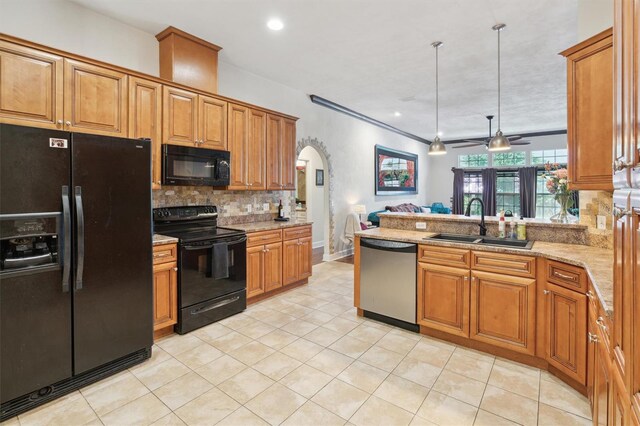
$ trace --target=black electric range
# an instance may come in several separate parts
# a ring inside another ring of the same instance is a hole
[[[175,327],[176,332],[183,334],[243,311],[246,307],[246,232],[217,227],[217,208],[213,206],[185,206],[153,209],[154,233],[178,238],[178,322]]]

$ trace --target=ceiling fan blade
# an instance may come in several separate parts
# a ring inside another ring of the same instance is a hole
[[[507,138],[511,141],[516,141],[522,139],[522,136],[518,135],[514,135],[510,136],[507,136]]]
[[[510,142],[511,145],[516,145],[514,146],[523,145],[528,145],[532,143],[529,141],[519,141],[517,142]]]
[[[487,140],[481,140],[465,139],[464,142],[476,143],[481,144],[486,144],[487,142]]]
[[[470,147],[474,147],[486,145],[482,142],[478,143],[469,144],[461,145],[457,145],[451,147],[454,149],[465,148]]]

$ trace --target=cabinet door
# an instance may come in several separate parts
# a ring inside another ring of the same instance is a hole
[[[614,318],[612,339],[614,366],[619,372],[626,386],[630,386],[630,357],[632,333],[633,301],[633,276],[632,223],[632,216],[630,212],[630,192],[626,190],[619,190],[614,192],[614,263],[613,268]]]
[[[469,337],[469,270],[438,265],[427,264],[420,262],[418,266],[418,287],[417,291],[418,305],[418,323],[424,326],[464,337]]]
[[[269,244],[265,246],[265,287],[265,291],[269,291],[283,286],[282,274],[283,250],[283,243],[275,243],[273,244]]]
[[[265,289],[265,266],[264,262],[265,246],[247,247],[247,257],[246,261],[247,269],[247,299],[264,293]]]
[[[285,241],[283,243],[283,265],[282,269],[283,277],[283,284],[286,285],[294,283],[299,280],[298,273],[299,268],[298,265],[298,239]]]
[[[127,75],[119,72],[73,60],[65,59],[64,83],[64,111],[65,129],[70,131],[123,137],[127,137],[128,129],[127,122],[128,116],[127,111],[128,105],[127,98],[128,92]]]
[[[0,121],[4,123],[55,129],[63,129],[63,58],[0,40]]]
[[[284,118],[283,123],[282,154],[281,165],[281,177],[283,189],[290,190],[295,190],[295,177],[296,155],[296,121]]]
[[[611,395],[611,387],[610,372],[611,364],[609,359],[609,355],[604,342],[604,336],[596,329],[597,340],[594,344],[595,350],[594,365],[593,369],[594,373],[593,384],[593,424],[596,426],[607,426],[609,415],[609,406]]]
[[[531,355],[535,354],[535,279],[511,276],[486,272],[472,271],[471,280],[470,338],[504,348]]]
[[[587,340],[588,344],[587,349],[587,378],[586,380],[587,396],[591,405],[592,413],[595,409],[595,402],[596,396],[595,385],[597,370],[596,360],[598,348],[598,326],[596,322],[597,315],[597,310],[593,310],[593,305],[589,303],[588,310],[588,326]],[[595,414],[593,418],[595,419]]]
[[[230,184],[228,188],[234,190],[244,190],[248,189],[247,176],[247,146],[249,131],[249,110],[245,107],[233,104],[229,104],[228,131],[228,148],[230,152],[231,162]]]
[[[200,142],[199,147],[220,150],[227,150],[227,102],[211,97],[200,95],[198,97],[198,134],[197,138]]]
[[[546,324],[546,358],[549,363],[580,383],[586,384],[587,322],[587,296],[547,282],[543,291],[546,314],[544,320]]]
[[[152,183],[155,188],[159,188],[161,183],[161,153],[162,85],[158,83],[136,77],[129,77],[129,97],[128,116],[129,128],[128,137],[134,139],[143,138],[147,138],[151,139],[152,149]]]
[[[278,116],[267,114],[267,126],[266,175],[266,186],[268,190],[279,190],[283,189],[282,177],[281,176],[282,157],[283,119]]]
[[[163,122],[162,139],[164,144],[195,146],[197,123],[197,100],[198,96],[194,93],[167,86],[163,86]]]
[[[305,237],[298,240],[298,280],[302,280],[307,278],[312,275],[312,237]]]
[[[177,262],[158,264],[153,266],[154,278],[154,330],[158,330],[177,323]]]
[[[611,171],[613,124],[609,117],[613,117],[613,36],[609,33],[567,57],[568,123],[567,131],[569,184],[572,189],[581,190],[610,190],[614,188]]]
[[[634,256],[632,264],[634,268],[634,296],[633,317],[631,321],[633,325],[633,353],[636,361],[632,366],[632,377],[631,390],[633,411],[638,418],[640,418],[640,360],[640,322],[640,207],[633,210],[632,224],[633,228],[633,250]],[[635,194],[640,198],[640,193]]]
[[[246,151],[247,183],[250,190],[266,190],[266,126],[267,114],[261,111],[251,109],[249,112],[249,136]]]
[[[609,412],[609,424],[613,426],[630,426],[630,406],[628,396],[625,388],[619,377],[615,377],[616,373],[614,371],[612,381],[612,393],[611,397],[612,401]]]

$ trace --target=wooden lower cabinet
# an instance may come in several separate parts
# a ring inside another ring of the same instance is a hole
[[[282,287],[282,243],[271,244],[252,247],[247,248],[247,298],[255,297],[271,290]]]
[[[438,330],[465,337],[469,337],[469,277],[470,273],[468,269],[456,268],[420,262],[418,266],[418,281],[417,296],[418,304],[417,308],[418,324]]]
[[[169,334],[173,331],[173,325],[177,323],[178,313],[177,270],[177,248],[175,243],[166,245],[154,246],[153,251],[153,287],[154,337],[160,337]]]
[[[609,414],[609,425],[616,426],[629,426],[631,423],[631,407],[628,394],[622,378],[614,369],[613,374],[611,396],[611,400]]]
[[[544,303],[544,317],[540,319],[538,325],[544,328],[546,360],[554,367],[581,384],[586,385],[587,339],[587,296],[583,294],[569,290],[554,284],[546,282],[542,291],[543,299],[538,303]]]
[[[611,362],[608,349],[605,343],[606,338],[595,323],[595,312],[590,318],[589,346],[590,344],[589,356],[593,357],[588,370],[588,389],[591,385],[591,396],[593,424],[596,426],[606,426],[609,418],[611,394]]]
[[[312,254],[312,241],[311,237],[304,237],[298,239],[283,241],[283,279],[284,285],[295,283],[311,276],[312,262],[311,264]]]
[[[472,271],[471,278],[470,329],[470,338],[496,346],[531,355],[535,355],[536,283],[535,278],[525,278],[486,272]]]

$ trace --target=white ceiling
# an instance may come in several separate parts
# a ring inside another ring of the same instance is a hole
[[[497,35],[491,28],[496,23],[507,23],[507,28],[502,34],[502,128],[506,134],[566,128],[566,73],[564,59],[557,53],[577,42],[577,0],[123,0],[71,0],[77,3],[153,34],[171,25],[222,46],[221,60],[310,94],[318,95],[425,138],[433,139],[435,129],[435,56],[430,43],[436,40],[445,42],[440,51],[440,126],[444,140],[472,136],[484,136],[488,131],[485,115],[497,113]],[[281,18],[286,26],[281,32],[266,29],[266,20],[275,16]],[[402,117],[394,117],[394,111],[402,112]]]

